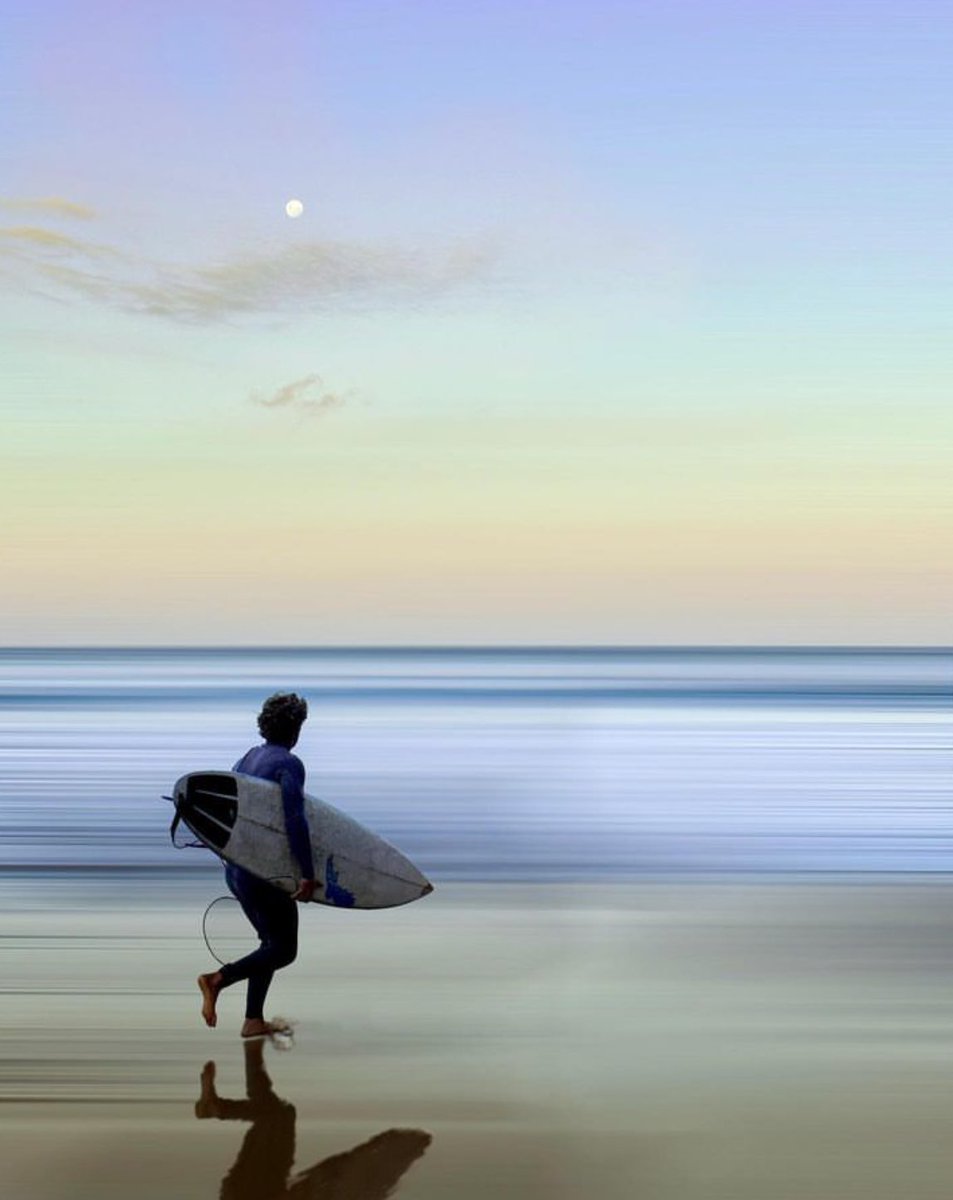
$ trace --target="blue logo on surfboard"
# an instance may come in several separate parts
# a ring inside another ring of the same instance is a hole
[[[334,865],[334,855],[329,855],[326,861],[325,878],[325,894],[328,901],[336,906],[345,907],[355,907],[355,898],[352,892],[340,885],[338,881],[338,873]]]

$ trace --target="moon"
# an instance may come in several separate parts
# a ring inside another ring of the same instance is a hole
[[[285,211],[288,217],[294,219],[300,217],[304,210],[304,205],[299,199],[293,198],[288,200],[285,206]]]

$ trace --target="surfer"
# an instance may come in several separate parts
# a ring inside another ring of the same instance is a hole
[[[284,1030],[264,1019],[264,1003],[275,971],[292,963],[297,955],[298,913],[295,901],[310,901],[317,890],[308,825],[304,809],[305,767],[292,752],[308,714],[307,701],[294,694],[277,693],[264,702],[257,724],[265,743],[251,748],[235,765],[233,771],[280,783],[285,823],[291,852],[300,867],[300,885],[292,896],[231,862],[225,865],[226,883],[259,937],[259,948],[236,962],[223,965],[220,970],[200,975],[197,982],[202,996],[202,1017],[211,1028],[217,1024],[216,1004],[222,989],[247,979],[245,1019],[240,1033],[246,1038],[259,1037]]]

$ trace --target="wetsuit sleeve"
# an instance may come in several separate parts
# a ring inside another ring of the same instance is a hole
[[[309,828],[304,811],[304,788],[305,773],[304,766],[296,756],[290,756],[288,764],[282,768],[277,777],[281,787],[286,830],[292,855],[297,861],[301,869],[303,879],[315,879]]]

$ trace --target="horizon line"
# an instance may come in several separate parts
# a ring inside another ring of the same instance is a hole
[[[775,642],[753,643],[735,642],[687,643],[563,642],[557,643],[511,642],[459,643],[269,643],[37,643],[0,645],[0,653],[40,651],[146,651],[163,652],[203,651],[320,652],[341,653],[390,651],[475,653],[493,651],[554,652],[587,651],[624,652],[707,651],[765,651],[938,652],[953,652],[953,644],[930,643]]]

